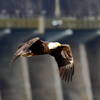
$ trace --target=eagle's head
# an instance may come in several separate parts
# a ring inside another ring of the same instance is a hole
[[[50,49],[54,49],[62,45],[58,42],[50,42],[48,45],[49,50]]]

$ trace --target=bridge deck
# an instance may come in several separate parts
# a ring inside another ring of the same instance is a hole
[[[61,19],[63,23],[60,27],[59,25],[58,28],[64,28],[79,29],[96,29],[100,28],[100,19],[93,19],[89,20],[91,19],[84,20],[78,19],[73,19],[63,18]],[[6,28],[4,27],[11,28],[37,28],[38,26],[38,18],[30,19],[22,19],[14,18],[12,19],[0,19],[0,28]],[[52,21],[55,19],[51,19],[49,18],[47,19],[46,17],[45,22],[45,24],[46,28],[51,29],[56,28],[52,25]]]

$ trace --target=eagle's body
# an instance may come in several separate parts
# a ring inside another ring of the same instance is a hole
[[[74,69],[73,58],[71,50],[69,45],[63,44],[61,44],[57,42],[47,42],[40,40],[41,39],[37,37],[35,38],[34,38],[26,42],[19,46],[17,52],[15,54],[15,58],[14,56],[13,62],[20,56],[30,57],[31,56],[36,56],[41,55],[48,54],[54,57],[58,65],[59,70],[61,78],[65,80],[65,81],[68,80],[68,81],[72,80],[72,77],[74,73]]]

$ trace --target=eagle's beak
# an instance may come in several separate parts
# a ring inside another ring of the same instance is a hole
[[[59,43],[57,43],[57,46],[61,46],[61,44]]]

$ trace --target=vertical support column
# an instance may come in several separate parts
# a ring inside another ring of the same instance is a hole
[[[93,85],[92,83],[94,90],[94,96],[95,100],[99,100],[100,98],[100,36],[97,40],[96,38],[95,47],[95,55],[93,59],[94,60],[95,59],[94,65],[96,66],[93,66],[95,70],[93,71],[95,75],[94,77],[92,73],[93,79],[92,78]],[[96,64],[95,65],[95,63],[96,63]]]
[[[51,56],[50,58],[52,62],[52,69],[54,76],[54,85],[57,97],[57,100],[63,100],[63,92],[62,94],[63,90],[62,92],[62,85],[61,87],[62,83],[61,85],[61,80],[58,69],[58,66],[55,65],[57,65],[55,61],[55,59],[51,59]]]
[[[38,29],[39,33],[43,34],[45,31],[45,19],[43,18],[46,18],[42,15],[40,15],[38,21],[39,21],[38,25]]]
[[[86,93],[85,91],[86,98],[84,99],[86,100],[93,100],[93,96],[92,91],[90,78],[88,66],[88,61],[86,51],[84,44],[80,44],[79,46],[80,50],[80,60],[82,68],[82,76],[85,88]]]
[[[22,58],[18,59],[12,67],[13,67],[8,75],[7,79],[6,80],[7,84],[6,82],[7,86],[3,89],[3,97],[2,95],[3,100],[32,100],[31,90],[30,85],[28,73],[28,69],[27,69],[28,67],[26,58]]]
[[[99,39],[98,38],[95,44],[96,48],[95,46],[96,53],[94,58],[92,59],[96,59],[96,62],[93,62],[97,64],[93,64],[96,66],[93,66],[95,70],[93,71],[95,75],[92,80],[93,84],[92,83],[94,90],[94,96],[95,100],[99,100],[100,98],[100,36]],[[92,73],[92,75],[93,75],[93,74]]]
[[[84,45],[77,43],[75,41],[71,43],[72,51],[73,51],[74,61],[75,71],[72,82],[71,82],[68,84],[64,82],[63,81],[64,100],[68,100],[66,99],[71,100],[93,100],[92,95],[91,87],[90,78],[88,72],[88,64],[87,60],[86,53],[84,46]]]
[[[21,60],[22,74],[23,80],[23,84],[26,94],[25,92],[26,96],[26,100],[32,100],[32,95],[30,83],[29,75],[28,70],[28,66],[27,59],[23,57],[22,56]]]
[[[61,14],[60,9],[60,0],[55,0],[55,15],[56,17],[60,17]]]
[[[36,100],[63,100],[62,91],[60,80],[58,72],[57,65],[55,61],[56,60],[51,57],[46,55],[44,56],[38,56],[31,58],[29,58],[29,67],[30,75],[32,90],[33,99]]]
[[[90,69],[91,76],[92,88],[93,92],[94,100],[99,100],[100,98],[100,87],[99,89],[100,85],[100,45],[99,47],[100,43],[100,37],[98,37],[94,39],[93,40],[88,42],[87,44],[87,48],[86,48],[88,52],[89,65]]]

